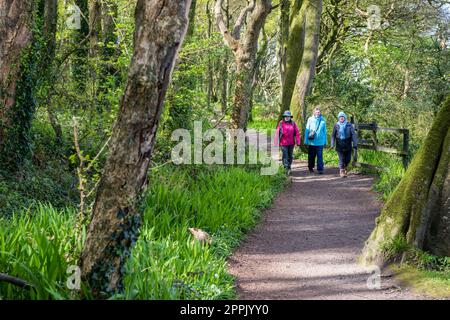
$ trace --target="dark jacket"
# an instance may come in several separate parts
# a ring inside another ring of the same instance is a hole
[[[331,137],[331,147],[332,147],[336,146],[336,150],[342,152],[349,151],[352,149],[352,145],[353,143],[353,148],[357,148],[358,142],[358,137],[353,125],[349,122],[348,122],[345,128],[345,133],[346,139],[342,140],[339,137],[339,126],[337,123],[334,125]]]

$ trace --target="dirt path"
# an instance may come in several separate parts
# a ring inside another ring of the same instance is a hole
[[[379,212],[381,204],[371,190],[373,178],[369,176],[352,174],[346,179],[339,178],[337,168],[327,168],[324,175],[309,174],[306,164],[302,162],[294,162],[291,186],[277,197],[271,209],[266,211],[260,224],[247,238],[229,261],[229,270],[236,278],[239,299],[424,299],[399,286],[389,277],[381,276],[381,290],[370,290],[367,286],[367,280],[371,274],[369,270],[358,265],[357,258],[366,240],[374,226],[374,221]]]

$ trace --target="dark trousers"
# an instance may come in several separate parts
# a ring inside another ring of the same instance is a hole
[[[293,161],[293,157],[294,145],[289,145],[291,146],[281,146],[282,152],[282,162],[285,169],[291,169],[291,166]]]
[[[346,169],[351,160],[352,152],[351,150],[347,151],[337,151],[339,159],[339,169]]]
[[[320,172],[324,170],[323,155],[323,146],[313,146],[309,145],[308,148],[308,166],[309,170],[313,170],[315,166],[315,160],[317,156],[317,170]]]

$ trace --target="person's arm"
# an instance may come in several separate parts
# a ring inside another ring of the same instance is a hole
[[[327,130],[326,124],[326,120],[324,119],[323,119],[323,124],[324,128],[323,130],[325,137],[325,145],[329,144],[328,143]]]
[[[297,146],[300,146],[301,139],[300,136],[300,132],[298,127],[296,123],[294,123],[294,127],[295,133],[296,142]]]
[[[308,145],[308,141],[309,127],[309,118],[308,118],[305,128],[304,144],[307,145]]]
[[[333,148],[335,144],[336,127],[337,126],[333,126],[333,128],[331,138],[331,143],[330,147]]]
[[[281,122],[279,122],[278,126],[277,126],[275,135],[274,140],[274,146],[279,146],[280,140],[280,132]]]

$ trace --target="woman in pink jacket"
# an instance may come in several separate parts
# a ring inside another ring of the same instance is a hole
[[[280,146],[282,150],[282,162],[287,174],[291,174],[291,167],[293,159],[293,153],[295,145],[300,146],[300,133],[298,127],[294,121],[292,121],[292,115],[290,111],[285,111],[282,116],[284,118],[279,123],[277,130],[277,135]]]

